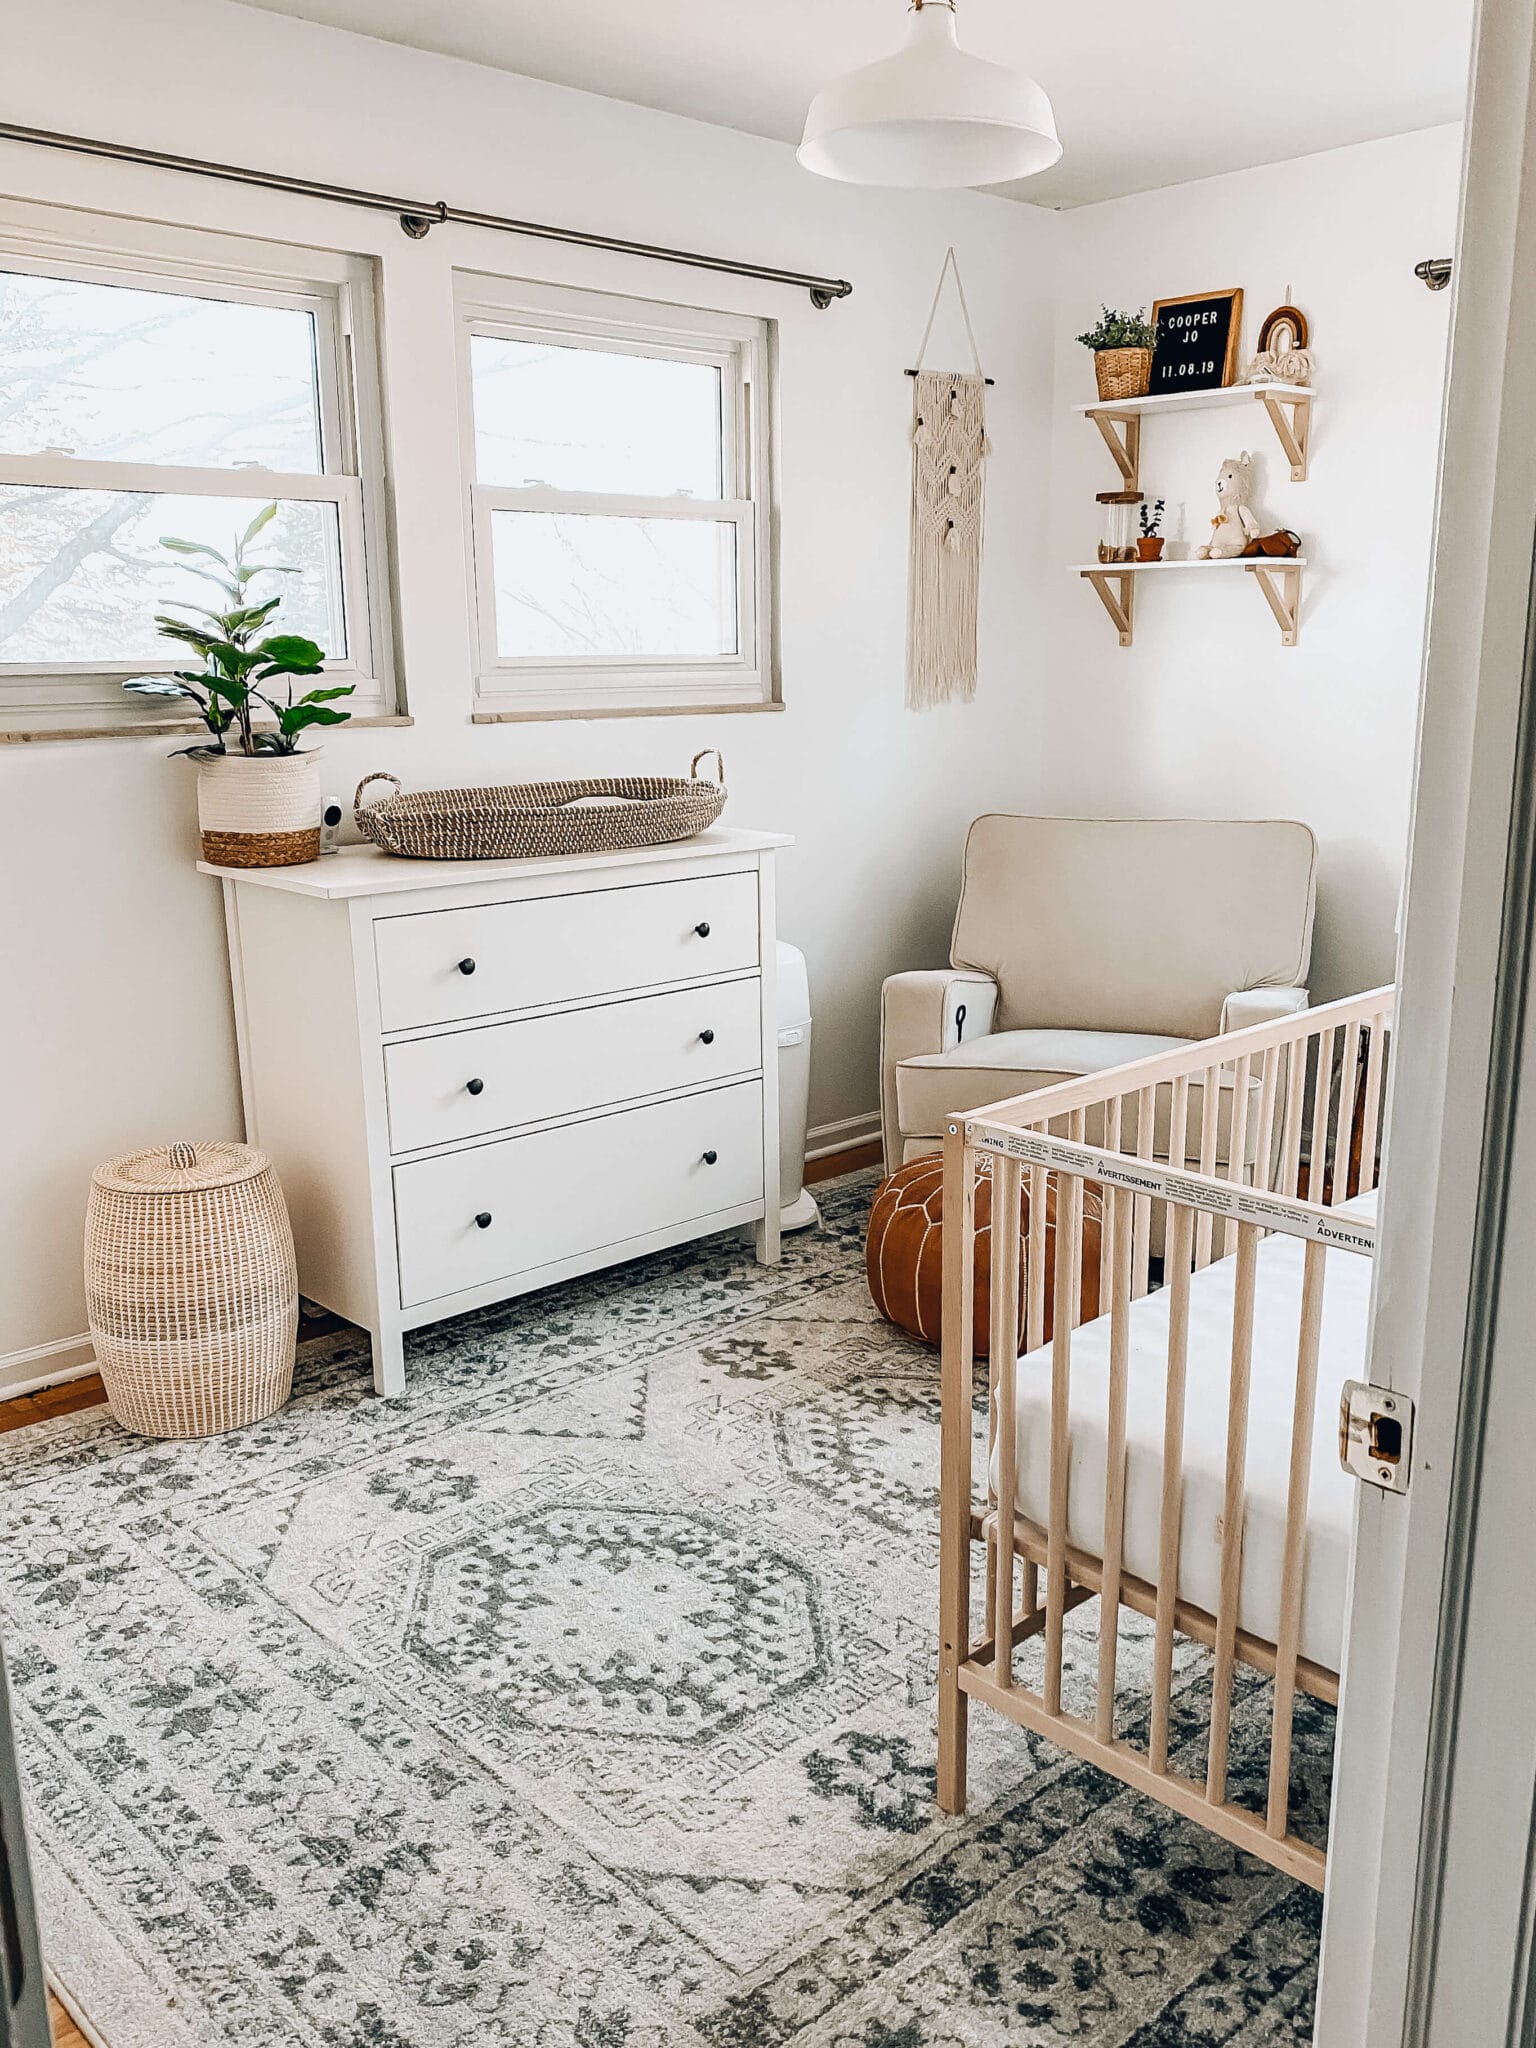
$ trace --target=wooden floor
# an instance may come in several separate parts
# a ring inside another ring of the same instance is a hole
[[[105,1392],[99,1375],[93,1374],[49,1389],[0,1402],[0,1433],[105,1403]],[[820,1183],[841,1174],[879,1164],[882,1152],[877,1140],[806,1163],[805,1179],[808,1184]],[[90,2048],[85,2038],[50,1994],[49,2005],[56,2048]]]
[[[89,2048],[89,2044],[65,2011],[49,1994],[49,2011],[52,2024],[55,2048]]]

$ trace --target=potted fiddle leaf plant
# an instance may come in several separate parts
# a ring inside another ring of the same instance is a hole
[[[1101,401],[1118,401],[1143,396],[1149,390],[1156,333],[1155,325],[1147,319],[1145,309],[1132,314],[1103,307],[1099,321],[1076,339],[1093,352],[1098,396]]]
[[[192,650],[202,666],[129,679],[123,686],[129,693],[188,701],[207,730],[209,739],[176,751],[198,762],[198,811],[204,860],[223,866],[276,866],[303,863],[319,856],[321,797],[317,749],[300,749],[301,736],[312,728],[342,724],[351,714],[334,706],[354,685],[320,686],[295,696],[295,684],[322,672],[323,649],[303,635],[269,631],[282,602],[282,592],[258,599],[251,587],[259,578],[296,573],[285,564],[250,559],[250,550],[276,516],[277,504],[269,502],[252,519],[228,556],[204,543],[164,536],[160,545],[221,592],[223,610],[178,601],[175,611],[155,615],[161,636]]]

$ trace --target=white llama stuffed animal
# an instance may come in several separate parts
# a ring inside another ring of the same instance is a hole
[[[1237,458],[1228,458],[1223,462],[1215,483],[1219,510],[1213,521],[1210,542],[1198,550],[1197,559],[1224,559],[1242,556],[1249,543],[1260,534],[1260,524],[1248,504],[1253,484],[1251,455],[1245,451]]]

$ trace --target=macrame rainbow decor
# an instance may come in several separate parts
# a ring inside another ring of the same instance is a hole
[[[926,709],[948,701],[974,699],[977,670],[977,617],[982,536],[985,456],[990,451],[985,428],[985,378],[981,370],[953,249],[947,254],[920,349],[914,383],[912,443],[913,452],[906,703],[909,709]],[[929,371],[921,367],[945,277],[952,268],[975,363],[974,373]]]

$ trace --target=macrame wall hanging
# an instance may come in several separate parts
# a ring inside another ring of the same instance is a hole
[[[985,428],[986,386],[954,251],[951,247],[945,257],[914,370],[912,491],[906,701],[908,709],[926,709],[951,700],[974,699],[977,667],[977,613],[982,536],[985,457],[989,451]],[[971,373],[931,371],[922,366],[945,283],[952,272],[973,360]]]

